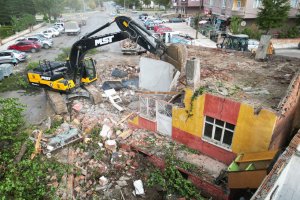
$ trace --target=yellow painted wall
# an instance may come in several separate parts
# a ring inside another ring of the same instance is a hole
[[[232,151],[235,153],[241,153],[254,152],[267,151],[270,143],[274,127],[277,117],[273,112],[263,109],[262,109],[258,115],[254,115],[254,110],[252,106],[245,104],[241,104],[238,118],[234,134],[232,145]]]
[[[140,124],[138,123],[139,117],[137,116],[135,117],[131,120],[130,118],[128,121],[128,122],[133,124],[134,125],[138,126]]]
[[[193,91],[190,89],[186,89],[185,97],[184,102],[186,107],[184,108],[178,108],[174,107],[173,109],[172,116],[172,126],[181,130],[189,133],[196,136],[201,137],[202,133],[203,125],[203,119],[204,119],[203,115],[204,105],[205,95],[202,95],[197,98],[193,101],[193,107],[192,112],[193,116],[192,116],[187,119],[188,113],[186,112],[190,109],[190,105],[192,94],[193,96]]]

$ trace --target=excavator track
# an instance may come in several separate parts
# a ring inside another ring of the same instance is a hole
[[[102,96],[98,89],[95,86],[91,85],[84,85],[84,89],[86,89],[90,95],[90,97],[91,101],[95,104],[98,104],[102,102]]]
[[[65,100],[63,96],[58,92],[46,90],[46,95],[50,103],[56,114],[61,114],[68,113],[67,105]]]
[[[46,94],[49,101],[56,114],[63,114],[68,113],[67,105],[67,101],[65,97],[64,99],[64,96],[58,92],[46,90]],[[91,101],[94,104],[98,104],[102,102],[102,96],[95,86],[91,85],[85,85],[84,88],[87,92],[88,93],[81,92],[74,94],[73,94],[66,96],[68,98],[68,102],[71,98],[78,97],[89,97]]]

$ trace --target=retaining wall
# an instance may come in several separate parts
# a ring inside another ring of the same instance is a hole
[[[0,40],[0,46],[9,42],[16,39],[17,38],[24,35],[29,33],[40,28],[40,27],[45,26],[46,23],[44,22],[39,24],[38,24],[32,27],[32,29],[30,29],[30,28],[23,31],[17,33],[7,38],[3,39],[2,40],[1,42]]]

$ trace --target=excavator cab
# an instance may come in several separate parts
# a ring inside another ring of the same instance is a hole
[[[91,58],[85,58],[82,62],[82,74],[81,83],[90,83],[96,80],[97,80],[97,76],[95,66],[96,62]]]

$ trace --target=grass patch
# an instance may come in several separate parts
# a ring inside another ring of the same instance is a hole
[[[57,61],[66,61],[68,58],[70,54],[71,48],[69,47],[65,48],[62,48],[59,50],[63,51],[59,54],[57,56],[55,59]],[[91,56],[96,54],[100,52],[98,49],[90,49],[92,50],[87,50],[89,51],[85,54],[88,56]]]
[[[19,90],[24,90],[27,92],[40,92],[40,89],[38,89],[30,85],[25,74],[19,73],[18,74],[14,74],[4,79],[0,82],[0,93],[3,92]]]

